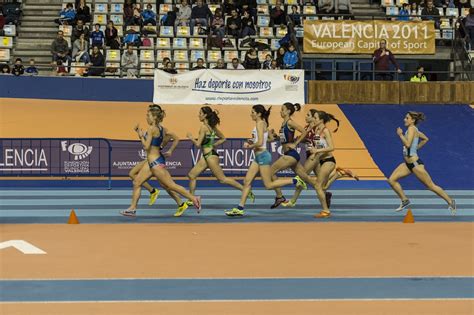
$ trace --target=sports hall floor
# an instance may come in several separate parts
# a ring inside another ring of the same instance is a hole
[[[371,190],[333,189],[333,218],[318,222],[313,216],[317,208],[313,191],[306,191],[295,208],[269,209],[274,197],[273,191],[256,190],[257,202],[248,204],[246,217],[228,218],[222,212],[238,203],[240,192],[230,189],[204,188],[197,191],[203,198],[203,210],[200,215],[190,207],[182,218],[173,218],[175,205],[163,191],[154,206],[148,206],[148,193],[143,193],[137,218],[122,217],[117,213],[129,206],[130,189],[5,189],[0,191],[0,240],[25,240],[47,253],[39,255],[26,255],[12,247],[0,250],[0,314],[474,314],[474,251],[473,247],[474,191],[448,191],[457,199],[458,215],[453,218],[441,200],[428,191],[408,191],[416,224],[402,224],[403,214],[392,211],[399,204],[393,192],[385,189]],[[66,225],[71,208],[75,210],[81,225]],[[292,191],[286,190],[285,195],[290,196]]]

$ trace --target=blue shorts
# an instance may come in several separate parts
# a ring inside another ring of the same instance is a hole
[[[157,159],[150,163],[149,164],[150,169],[151,169],[156,166],[163,167],[163,168],[166,167],[166,162],[164,157],[162,156],[161,156],[157,158]]]
[[[284,154],[284,155],[292,157],[298,162],[299,162],[300,158],[300,156],[298,152],[294,149],[291,149],[287,151]]]
[[[259,165],[271,165],[272,161],[272,157],[270,153],[266,150],[262,152],[257,154],[256,153],[255,160],[258,164]]]

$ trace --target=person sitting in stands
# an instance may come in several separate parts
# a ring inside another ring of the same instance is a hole
[[[89,23],[91,20],[90,8],[87,5],[85,1],[86,0],[80,0],[78,5],[76,7],[76,15],[78,20],[82,20],[86,23]]]
[[[285,68],[288,69],[295,69],[297,65],[299,60],[297,50],[296,52],[295,48],[293,44],[290,44],[288,48],[289,49],[285,54],[283,58],[283,63]]]
[[[35,65],[35,61],[34,59],[30,59],[29,63],[29,67],[27,69],[26,67],[25,73],[31,76],[35,76],[39,74],[38,71],[38,70]]]
[[[424,67],[422,66],[418,66],[417,68],[417,72],[410,80],[410,82],[426,82],[428,81],[425,75],[424,74]]]
[[[145,24],[151,23],[152,25],[156,25],[156,14],[152,9],[152,5],[149,3],[148,3],[145,10],[142,13],[143,24],[147,25]]]
[[[74,22],[76,17],[76,13],[74,9],[73,8],[73,4],[71,3],[67,3],[66,6],[67,7],[60,12],[60,17],[54,21],[60,25],[64,24],[68,25],[72,25]]]
[[[95,46],[94,45],[92,54],[90,57],[90,62],[88,65],[87,75],[92,76],[100,76],[104,74],[105,68],[105,59],[103,55],[97,46]]]
[[[100,30],[100,23],[99,25],[98,23],[94,25],[94,31],[90,33],[91,45],[92,47],[96,46],[100,48],[102,48],[104,44],[105,36],[103,32],[103,31]]]

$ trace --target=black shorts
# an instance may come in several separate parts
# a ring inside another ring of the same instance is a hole
[[[214,149],[209,152],[205,154],[203,154],[204,159],[206,159],[211,156],[215,156],[219,157],[218,153]]]
[[[320,166],[321,166],[325,163],[327,162],[331,162],[336,163],[336,161],[334,157],[328,157],[330,158],[326,158],[319,161]]]
[[[419,165],[424,165],[423,161],[420,159],[418,159],[418,160],[412,163],[409,163],[405,162],[406,165],[410,171],[411,172],[413,172],[413,168],[414,168]]]

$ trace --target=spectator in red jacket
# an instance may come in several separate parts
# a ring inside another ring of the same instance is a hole
[[[398,73],[401,73],[401,70],[392,52],[385,47],[387,43],[385,39],[382,39],[379,44],[379,49],[375,50],[373,54],[373,60],[375,68],[375,79],[378,80],[389,81],[393,80],[393,76],[390,72],[389,66],[391,62],[396,68]]]

